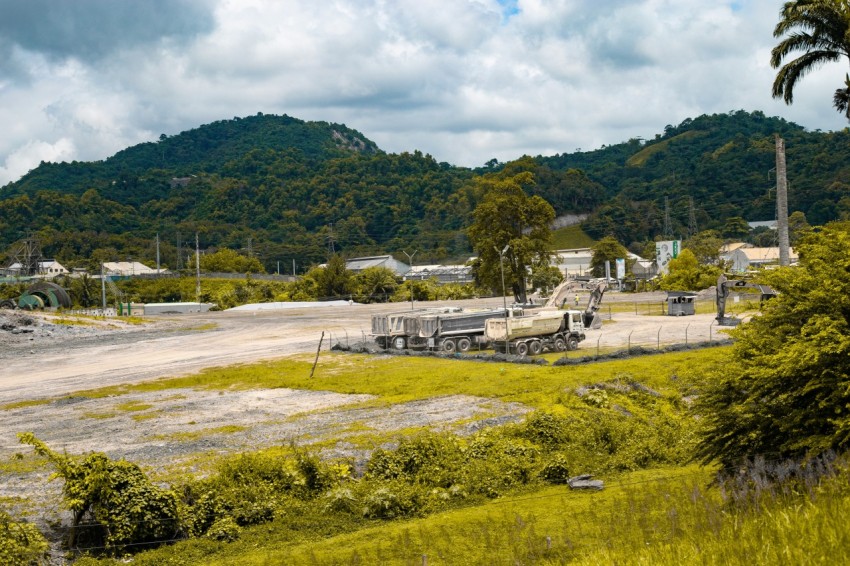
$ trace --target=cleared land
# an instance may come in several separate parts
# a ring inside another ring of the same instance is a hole
[[[102,387],[140,383],[160,378],[194,374],[205,369],[291,357],[312,363],[321,333],[325,332],[322,357],[333,342],[359,342],[368,334],[371,314],[408,309],[409,304],[354,305],[337,308],[298,308],[275,311],[211,313],[154,319],[136,324],[92,320],[83,326],[33,324],[34,332],[15,334],[0,331],[0,479],[0,498],[46,522],[64,516],[53,504],[59,500],[60,482],[47,483],[48,469],[17,442],[17,432],[31,431],[54,448],[77,454],[95,450],[137,462],[161,477],[176,469],[194,470],[194,462],[220,454],[289,444],[319,444],[330,456],[344,454],[365,462],[369,448],[344,442],[365,430],[380,436],[421,427],[463,431],[520,419],[529,409],[525,405],[466,395],[449,395],[377,407],[370,405],[371,395],[275,388],[209,391],[192,387],[101,394],[85,393]],[[720,338],[712,313],[686,317],[649,316],[634,313],[659,308],[663,295],[608,295],[603,313],[612,317],[600,330],[591,330],[579,349],[587,353],[639,345],[647,347]],[[499,306],[501,298],[471,301],[454,301],[450,304]],[[321,357],[315,378],[320,381],[323,369]]]

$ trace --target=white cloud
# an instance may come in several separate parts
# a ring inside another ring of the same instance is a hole
[[[769,64],[772,33],[783,0],[602,0],[591,4],[574,0],[520,0],[514,3],[491,0],[336,0],[332,2],[252,0],[168,3],[175,23],[161,22],[154,9],[93,16],[92,10],[110,10],[114,4],[103,0],[79,0],[67,15],[76,22],[51,41],[32,11],[0,27],[0,164],[0,186],[47,159],[102,159],[129,145],[192,128],[208,122],[261,112],[346,123],[391,152],[422,150],[442,161],[477,166],[494,157],[504,161],[523,155],[589,150],[638,136],[649,138],[688,117],[740,109],[779,115],[813,129],[840,129],[847,124],[831,107],[831,93],[842,81],[846,65],[832,65],[804,78],[791,108],[769,96],[774,73]],[[110,25],[109,33],[97,40],[81,35],[97,25]]]

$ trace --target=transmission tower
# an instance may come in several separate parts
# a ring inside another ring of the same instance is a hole
[[[17,264],[20,266],[18,272],[18,276],[30,276],[39,274],[43,259],[38,240],[35,236],[31,236],[21,241],[13,250],[11,254],[12,264]]]
[[[693,237],[698,231],[697,223],[696,219],[694,201],[692,195],[689,199],[689,216],[688,233],[689,237]]]

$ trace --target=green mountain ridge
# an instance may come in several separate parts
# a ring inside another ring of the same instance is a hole
[[[634,139],[587,152],[531,157],[470,169],[439,162],[418,151],[388,154],[359,132],[342,125],[264,114],[215,122],[152,142],[134,145],[98,162],[44,163],[19,180],[0,189],[0,251],[34,233],[46,254],[70,265],[131,258],[149,262],[156,254],[154,239],[161,235],[163,262],[174,269],[190,254],[184,243],[198,233],[203,249],[227,247],[253,253],[272,271],[277,261],[304,267],[326,259],[330,249],[351,255],[419,250],[417,260],[433,262],[462,257],[471,251],[464,231],[480,198],[470,180],[476,175],[511,175],[524,171],[533,172],[537,185],[528,189],[551,203],[558,214],[590,214],[582,228],[595,239],[611,234],[628,246],[661,237],[665,200],[670,204],[673,235],[686,235],[691,211],[700,229],[721,227],[726,218],[740,215],[750,220],[771,219],[775,208],[770,171],[775,165],[774,134],[786,139],[790,185],[789,209],[806,212],[811,223],[822,223],[850,213],[850,136],[847,132],[809,132],[795,124],[757,112],[739,111],[685,120],[649,141]]]

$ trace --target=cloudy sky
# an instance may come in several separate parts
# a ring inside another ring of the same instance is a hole
[[[848,124],[831,106],[832,92],[842,84],[847,63],[828,66],[802,80],[791,107],[770,97],[774,71],[768,63],[781,0],[0,0],[0,186],[17,179],[41,161],[100,160],[127,146],[187,130],[212,121],[265,112],[345,124],[362,132],[389,153],[418,149],[453,164],[476,167],[495,157],[503,162],[520,156],[589,150],[635,137],[650,138],[689,117],[742,109],[780,116],[810,129],[837,130]]]

